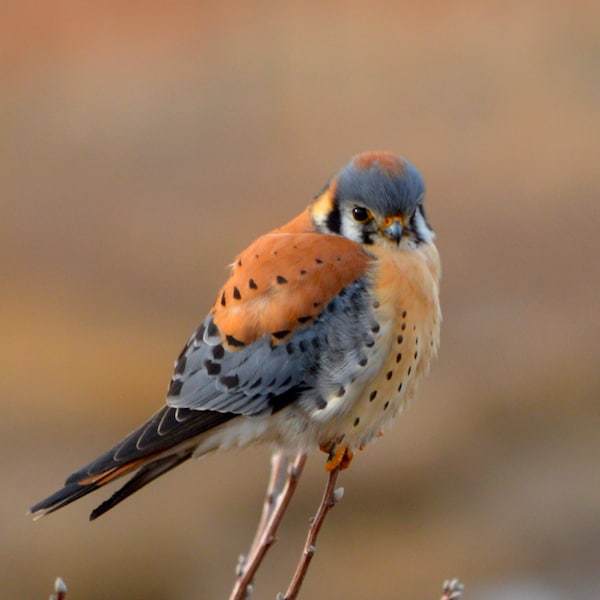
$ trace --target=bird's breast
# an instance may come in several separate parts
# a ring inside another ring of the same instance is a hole
[[[370,295],[368,333],[374,343],[366,350],[365,369],[369,368],[365,377],[357,377],[354,382],[348,382],[344,410],[328,423],[326,437],[343,440],[351,447],[362,447],[380,432],[414,396],[420,381],[429,368],[431,359],[437,353],[441,317],[439,301],[439,260],[436,248],[432,246],[424,252],[380,251],[368,274]]]

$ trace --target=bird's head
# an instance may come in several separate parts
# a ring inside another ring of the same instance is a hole
[[[423,206],[425,188],[423,180],[416,168],[395,154],[384,152],[370,152],[357,155],[332,178],[315,200],[311,208],[311,214],[319,232],[341,235],[364,245],[380,244],[409,249],[432,241],[435,235],[427,220]]]

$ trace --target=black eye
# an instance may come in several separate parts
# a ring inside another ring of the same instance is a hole
[[[364,207],[358,207],[353,208],[352,215],[355,220],[360,223],[363,223],[370,219],[370,214],[368,210]]]

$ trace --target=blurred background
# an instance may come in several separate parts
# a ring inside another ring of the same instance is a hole
[[[94,523],[87,522],[88,512],[113,490],[95,494],[42,521],[31,523],[25,509],[59,487],[65,477],[135,427],[163,403],[174,359],[213,301],[234,255],[257,236],[296,215],[339,167],[358,151],[386,149],[404,155],[423,172],[428,188],[427,205],[444,263],[442,352],[414,405],[383,438],[357,457],[340,481],[347,493],[326,522],[302,598],[439,598],[443,579],[457,575],[467,586],[466,599],[588,599],[600,595],[600,441],[599,310],[600,3],[563,1],[433,2],[176,3],[57,0],[51,3],[4,1],[0,23],[0,361],[2,492],[0,496],[0,588],[5,598],[46,598],[57,574],[66,580],[72,599],[210,599],[228,596],[238,554],[246,550],[258,519],[269,466],[269,449],[255,449],[183,465]],[[257,579],[255,598],[272,598],[287,586],[324,484],[323,455],[313,453],[279,537]]]

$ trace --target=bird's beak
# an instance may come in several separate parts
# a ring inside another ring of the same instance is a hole
[[[403,226],[400,218],[396,217],[389,217],[385,219],[385,220],[381,229],[382,234],[397,244],[399,244],[403,234]]]

